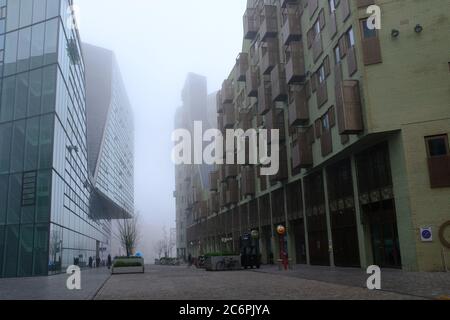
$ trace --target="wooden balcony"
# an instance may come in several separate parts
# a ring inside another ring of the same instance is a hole
[[[273,5],[264,5],[261,14],[261,22],[259,32],[261,41],[265,41],[269,38],[273,38],[277,36],[278,32],[277,8],[277,7]]]
[[[248,53],[240,53],[236,61],[236,77],[237,81],[246,81],[246,75],[247,71],[249,68],[249,57]]]
[[[350,48],[348,48],[347,54],[347,58],[348,72],[349,76],[350,76],[354,75],[357,71],[357,65],[356,50],[354,46]]]
[[[218,191],[219,171],[212,171],[209,173],[210,191]]]
[[[228,185],[226,193],[226,205],[228,205],[235,204],[239,202],[239,188],[238,181],[235,179],[231,179],[228,181]]]
[[[324,82],[318,84],[317,90],[316,95],[317,93],[317,104],[319,108],[323,106],[328,100],[328,93],[327,80],[322,81]]]
[[[261,48],[261,53],[260,66],[261,70],[264,75],[269,75],[278,62],[279,56],[279,52],[278,43],[277,39],[271,39],[267,41],[267,43],[262,47]]]
[[[313,58],[314,62],[316,62],[323,52],[323,47],[321,34],[317,35],[316,36],[312,43]]]
[[[241,191],[243,196],[251,196],[255,195],[255,178],[256,180],[255,174],[254,167],[248,166],[247,167],[243,167],[242,172],[242,176],[241,183],[242,183],[241,187]]]
[[[297,12],[293,11],[287,11],[286,16],[283,27],[282,28],[282,40],[284,45],[289,45],[291,42],[296,41],[300,41],[302,37],[302,34],[300,17]]]
[[[341,135],[346,134],[357,134],[362,132],[364,128],[362,116],[362,108],[360,95],[359,82],[356,80],[344,80],[336,93],[336,111],[337,115],[339,132]]]
[[[230,103],[225,103],[223,109],[223,128],[226,129],[230,129],[234,127],[236,119],[235,114],[235,108],[234,104]]]
[[[266,114],[272,107],[273,101],[272,102],[271,86],[270,82],[266,82],[262,84],[261,85],[258,91],[258,112],[261,116],[262,115]]]
[[[259,19],[255,8],[247,8],[243,18],[244,28],[244,38],[247,39],[251,40],[255,39],[259,29]]]
[[[247,96],[250,97],[258,97],[258,72],[256,68],[252,67],[251,67],[247,70],[246,79],[246,88]]]
[[[305,67],[304,58],[303,46],[301,42],[296,42],[290,44],[288,52],[288,57],[286,65],[286,79],[288,84],[302,83],[305,81],[306,75]]]
[[[306,96],[306,91],[304,87],[295,88],[290,91],[289,96],[289,126],[301,126],[307,124],[309,121],[309,113],[308,102]]]
[[[225,178],[227,179],[236,177],[238,174],[238,169],[237,165],[234,165],[228,164],[226,165],[225,166]]]
[[[222,85],[221,96],[222,100],[222,104],[228,103],[232,103],[234,99],[234,90],[233,85],[231,80],[228,79],[224,81]]]
[[[286,76],[284,66],[283,64],[277,64],[271,73],[271,85],[272,97],[273,101],[286,101],[287,99],[287,93]]]
[[[298,169],[309,168],[313,166],[313,157],[312,146],[309,142],[307,130],[302,132],[298,132],[297,139],[294,143],[292,151],[292,163],[293,169]]]

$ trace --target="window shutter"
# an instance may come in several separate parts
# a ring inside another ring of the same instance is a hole
[[[315,92],[317,88],[317,73],[314,73],[311,77],[311,86],[312,92]]]
[[[330,67],[330,60],[328,55],[327,55],[324,60],[323,64],[325,73],[325,77],[328,77],[329,76],[331,72]]]
[[[347,52],[347,48],[346,41],[347,34],[343,34],[345,35],[342,35],[338,42],[339,47],[340,51],[340,55],[341,59],[345,56]]]
[[[335,127],[336,123],[336,119],[335,108],[334,106],[330,107],[328,114],[330,125],[331,128]]]
[[[308,48],[311,48],[313,40],[313,36],[314,30],[312,27],[307,33],[307,40]]]
[[[322,129],[321,131],[322,123],[320,118],[315,121],[315,133],[316,139],[320,139],[321,137]]]

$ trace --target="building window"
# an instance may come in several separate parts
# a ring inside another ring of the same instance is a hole
[[[323,83],[326,79],[325,70],[323,65],[319,68],[318,72],[319,78],[319,83]]]
[[[328,3],[329,1],[329,5],[330,13],[334,13],[336,10],[336,5],[335,0],[329,0]]]
[[[338,64],[341,62],[341,54],[339,46],[336,46],[334,49],[335,63]]]
[[[377,33],[376,29],[370,29],[367,25],[367,19],[363,19],[362,21],[361,19],[362,33],[364,39],[368,39],[377,37]]]
[[[429,137],[426,138],[427,146],[428,157],[434,157],[445,156],[449,154],[448,136],[446,135],[441,135],[437,136]]]
[[[353,47],[355,44],[355,40],[353,28],[350,28],[347,32],[347,43],[349,48]]]

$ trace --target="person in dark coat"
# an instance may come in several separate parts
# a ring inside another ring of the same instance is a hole
[[[91,257],[89,257],[89,263],[88,261],[89,268],[92,268],[93,262],[93,258]]]
[[[108,255],[107,261],[107,265],[108,269],[110,269],[112,264],[112,262],[111,255]]]

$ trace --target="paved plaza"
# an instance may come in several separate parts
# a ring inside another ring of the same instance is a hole
[[[298,266],[289,271],[279,271],[277,267],[266,266],[259,270],[248,270],[224,272],[209,272],[191,267],[146,266],[146,274],[110,275],[106,268],[82,271],[82,291],[70,291],[66,289],[67,274],[40,278],[0,279],[0,299],[65,300],[120,300],[124,299],[141,300],[314,300],[318,299],[331,300],[341,299],[350,300],[385,300],[448,299],[450,295],[450,273],[406,273],[394,270],[384,270],[382,274],[382,291],[369,291],[365,286],[367,278],[363,270],[356,269]]]

